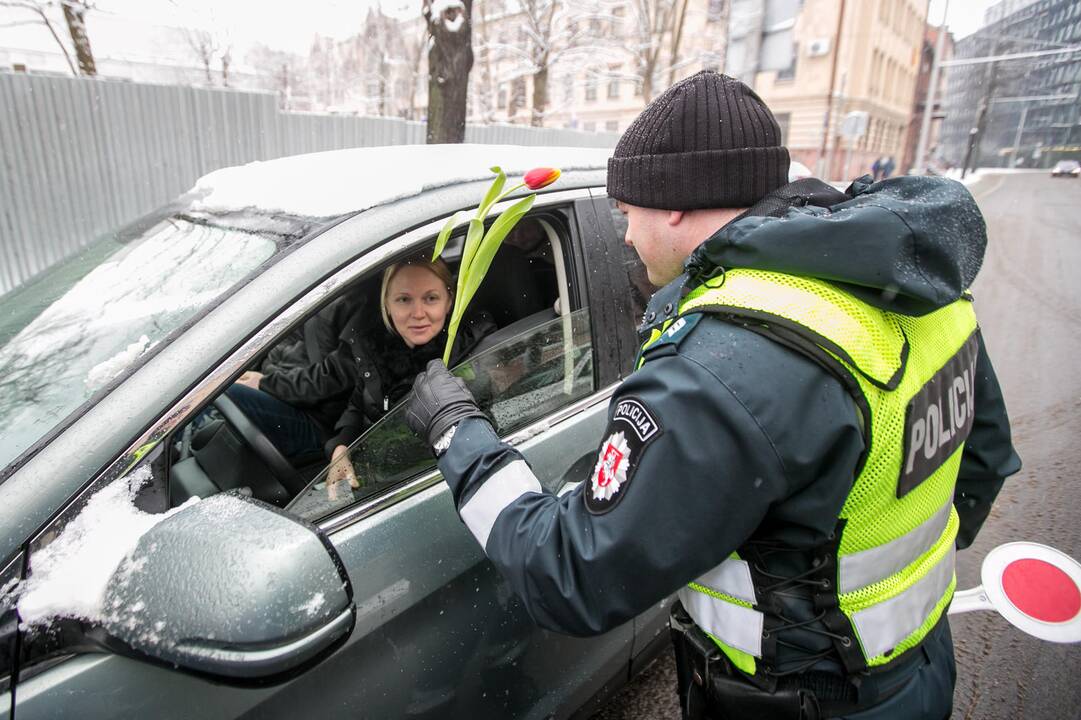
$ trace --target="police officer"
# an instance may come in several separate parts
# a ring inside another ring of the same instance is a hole
[[[677,592],[672,620],[681,706],[686,717],[821,718],[946,718],[951,712],[955,667],[946,611],[955,588],[954,551],[971,543],[1005,477],[1019,469],[1002,398],[967,292],[983,259],[986,226],[972,198],[960,184],[938,178],[902,177],[878,183],[863,178],[842,193],[812,178],[787,185],[788,156],[772,113],[746,85],[723,75],[704,71],[675,85],[649,105],[620,139],[608,168],[608,190],[628,219],[627,235],[659,290],[647,308],[637,369],[616,390],[594,469],[574,491],[560,497],[544,491],[520,454],[500,440],[462,383],[436,360],[417,378],[407,418],[432,445],[463,520],[541,626],[576,635],[603,633]]]

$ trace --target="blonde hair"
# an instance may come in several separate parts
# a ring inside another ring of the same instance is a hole
[[[380,294],[380,310],[383,321],[388,331],[398,334],[389,315],[387,297],[390,283],[394,276],[404,267],[413,266],[423,267],[431,272],[442,281],[453,304],[454,294],[454,279],[448,266],[442,258],[438,258],[432,263],[429,253],[423,252],[408,257],[387,267],[383,273]]]

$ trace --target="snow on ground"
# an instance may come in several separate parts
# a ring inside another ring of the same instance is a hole
[[[425,189],[493,178],[491,166],[501,166],[509,176],[520,175],[535,167],[555,167],[565,170],[605,168],[613,150],[605,148],[534,147],[455,144],[451,145],[413,145],[348,149],[294,156],[217,170],[199,179],[192,191],[203,196],[193,206],[194,210],[227,211],[252,207],[310,217],[331,217],[365,209],[394,200],[419,194]]]
[[[942,176],[962,182],[968,187],[983,179],[991,175],[1000,174],[1023,174],[1046,173],[1050,171],[1042,169],[1018,168],[978,168],[967,173],[963,179],[961,177],[961,171],[958,167],[945,172]]]
[[[53,617],[72,617],[92,621],[102,621],[105,591],[111,578],[124,559],[130,555],[143,535],[160,522],[199,499],[195,498],[164,514],[147,514],[134,507],[134,497],[139,488],[150,479],[150,468],[145,466],[134,470],[128,479],[113,482],[93,495],[83,510],[67,525],[59,536],[41,550],[35,552],[29,578],[19,590],[18,611],[24,625],[45,624]]]

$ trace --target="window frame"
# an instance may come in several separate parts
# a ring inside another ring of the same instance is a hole
[[[68,508],[84,500],[104,483],[113,482],[124,476],[147,455],[171,441],[175,433],[236,379],[262,353],[282,338],[286,333],[363,276],[385,265],[438,234],[450,214],[444,213],[414,228],[390,237],[347,262],[275,315],[264,320],[260,328],[223,360],[218,361],[197,384],[170,406],[122,452],[55,513],[54,520]],[[585,272],[582,266],[577,200],[588,199],[592,188],[584,187],[539,194],[531,214],[562,206],[569,210],[571,218],[567,228],[570,246],[565,258],[569,265],[567,276],[573,304],[589,303],[590,296],[583,285]],[[316,523],[328,532],[338,530],[395,504],[431,486],[441,479],[437,469],[369,500],[347,506]],[[552,426],[611,396],[615,386],[604,387],[602,376],[595,376],[597,392],[509,435],[505,441],[512,445],[520,444]],[[491,209],[494,216],[521,198],[516,195]],[[56,522],[51,521],[28,539],[32,543],[50,531]],[[364,222],[363,214],[349,217],[341,223]],[[595,332],[596,324],[591,316],[591,324]]]

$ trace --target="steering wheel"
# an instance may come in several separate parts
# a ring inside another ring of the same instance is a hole
[[[255,454],[267,467],[276,480],[294,496],[300,493],[308,485],[290,462],[268,438],[258,426],[250,420],[238,406],[223,392],[212,403],[225,419],[238,433]]]

